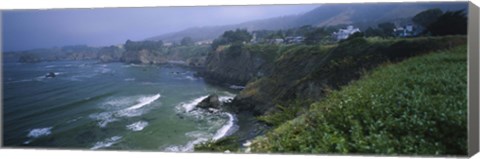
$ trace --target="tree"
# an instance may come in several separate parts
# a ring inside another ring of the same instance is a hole
[[[194,45],[194,42],[191,37],[184,37],[183,39],[182,37],[181,44],[181,45],[185,46],[189,46]]]
[[[441,16],[434,22],[427,27],[427,29],[431,34],[435,36],[454,35],[459,35],[457,34],[465,35],[467,32],[467,19],[466,14],[463,10],[459,10],[457,11],[449,11],[445,13]]]
[[[383,31],[379,29],[375,29],[371,27],[370,27],[366,29],[364,33],[366,37],[379,36],[383,36]]]
[[[225,33],[221,36],[226,40],[226,42],[230,43],[237,42],[247,42],[251,40],[252,39],[252,35],[250,35],[246,29],[235,29],[237,30],[233,31],[232,30],[224,32]]]
[[[223,45],[235,43],[239,43],[248,42],[253,38],[251,34],[245,29],[236,29],[235,31],[231,30],[224,32],[224,34],[220,37],[216,39],[212,42],[211,48],[214,50],[217,49],[218,46]]]
[[[394,24],[390,22],[386,22],[378,24],[378,28],[381,29],[381,30],[383,33],[384,38],[386,36],[393,36],[393,31],[395,27],[395,24]]]
[[[425,28],[426,28],[431,24],[437,20],[441,15],[442,17],[443,11],[437,8],[434,9],[431,9],[423,11],[414,16],[412,19],[413,22]]]
[[[316,28],[316,29],[304,35],[305,37],[304,43],[305,42],[307,44],[314,44],[322,41],[328,34],[325,30],[324,28]]]

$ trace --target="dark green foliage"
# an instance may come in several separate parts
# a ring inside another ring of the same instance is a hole
[[[427,29],[431,34],[435,36],[454,35],[466,35],[467,31],[467,19],[466,14],[464,10],[460,10],[458,11],[449,11],[445,13],[441,16],[434,22],[429,25]]]
[[[240,56],[242,52],[243,48],[243,44],[240,42],[233,42],[235,43],[231,44],[226,53],[227,54],[229,58],[234,58]]]
[[[275,127],[276,127],[284,123],[289,120],[291,120],[299,116],[304,113],[305,113],[305,111],[312,102],[313,101],[303,100],[294,100],[296,101],[286,102],[285,106],[279,105],[275,107],[277,110],[271,112],[265,115],[261,116],[258,117],[259,120],[264,122]]]
[[[241,145],[239,143],[237,138],[233,136],[228,136],[230,137],[225,137],[216,141],[213,141],[211,140],[204,143],[199,144],[195,145],[194,150],[198,152],[223,152],[229,150],[230,152],[234,152],[238,151]]]
[[[346,39],[339,41],[342,42],[347,41],[357,38],[363,38],[364,37],[364,33],[360,32],[357,32],[351,35]]]
[[[369,27],[370,28],[368,28],[363,32],[365,32],[365,36],[368,37],[379,36],[383,36],[383,31],[381,29]]]
[[[382,32],[382,36],[386,37],[391,36],[393,36],[393,31],[395,27],[395,24],[394,24],[390,22],[386,22],[378,24],[378,28],[381,29]]]
[[[222,36],[218,38],[213,41],[211,47],[213,50],[217,49],[218,46],[223,45],[235,43],[239,43],[248,42],[252,39],[252,35],[249,34],[247,30],[243,29],[236,29],[235,31],[231,30],[224,32]]]
[[[308,32],[304,35],[305,37],[305,41],[304,39],[305,44],[314,44],[319,42],[330,36],[330,32],[329,34],[324,28],[317,28],[310,32]]]
[[[253,143],[253,151],[260,152],[333,153],[389,154],[448,155],[467,155],[467,55],[466,46],[461,46],[451,50],[435,52],[427,55],[412,58],[397,64],[386,64],[368,73],[359,80],[328,94],[325,99],[312,105],[306,114],[287,122],[265,136],[257,138]]]
[[[412,21],[425,28],[427,27],[434,22],[441,16],[442,16],[443,12],[441,9],[436,8],[434,9],[430,9],[419,13],[412,18]]]
[[[237,29],[234,31],[227,31],[221,36],[229,43],[240,42],[248,42],[250,41],[252,37],[248,32],[246,29]]]
[[[331,89],[335,90],[341,86],[346,85],[350,82],[359,78],[364,72],[374,68],[386,62],[397,62],[411,57],[421,55],[433,51],[457,46],[461,44],[465,44],[465,37],[457,36],[450,37],[420,38],[404,39],[356,38],[334,45],[327,46],[323,45],[296,45],[284,50],[274,62],[271,66],[270,74],[250,83],[244,90],[240,92],[236,99],[252,101],[256,102],[248,107],[257,114],[263,114],[272,109],[278,104],[293,100],[305,100],[309,99],[316,100],[321,99],[325,94],[325,90]]]
[[[189,46],[194,45],[194,42],[191,37],[184,37],[183,39],[182,37],[181,43],[180,41],[181,45],[185,46]]]

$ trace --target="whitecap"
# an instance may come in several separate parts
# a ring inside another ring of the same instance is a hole
[[[124,81],[134,81],[136,79],[134,78],[128,78],[124,79]]]
[[[115,122],[113,121],[118,121],[118,119],[114,118],[113,113],[114,112],[101,112],[103,113],[99,113],[90,115],[90,119],[91,118],[98,120],[99,120],[97,124],[102,128],[106,127],[108,123]]]
[[[26,79],[22,80],[14,81],[6,82],[6,84],[15,83],[29,82],[34,81],[30,79]]]
[[[196,80],[196,78],[192,76],[185,76],[186,79],[191,80]]]
[[[138,101],[139,103],[128,108],[127,109],[127,110],[131,110],[140,108],[153,102],[162,96],[159,94],[155,94],[157,95],[146,97],[141,97]]]
[[[208,138],[198,138],[194,140],[189,142],[185,145],[178,145],[170,146],[166,148],[165,147],[165,151],[174,152],[193,152],[194,148],[195,145],[200,143],[208,141]]]
[[[104,141],[100,141],[95,143],[95,144],[91,149],[93,150],[101,148],[109,147],[113,145],[114,144],[118,143],[119,141],[122,137],[120,136],[114,136],[110,138],[109,138]]]
[[[181,103],[180,106],[186,111],[184,112],[189,112],[195,108],[197,104],[201,102],[203,100],[209,96],[207,95],[205,96],[203,96],[192,100],[186,103]]]
[[[237,126],[235,124],[235,118],[232,114],[228,113],[223,113],[226,114],[229,118],[229,119],[227,123],[219,129],[217,131],[212,139],[215,140],[217,140],[229,135],[233,133],[237,128]]]
[[[101,67],[103,68],[100,68],[94,71],[97,72],[104,74],[107,73],[112,72],[111,69],[105,67]]]
[[[39,128],[33,129],[28,133],[27,137],[36,138],[44,136],[47,136],[51,134],[51,129],[54,127],[47,127],[45,128]]]
[[[113,122],[118,121],[120,117],[132,117],[139,116],[145,113],[147,111],[141,108],[150,104],[156,100],[160,98],[160,93],[152,96],[140,96],[136,101],[131,99],[136,97],[120,98],[106,101],[102,105],[105,109],[110,110],[105,112],[97,113],[90,115],[90,117],[98,121],[98,125],[103,128],[107,126],[109,123]],[[133,104],[134,105],[129,107],[127,106]]]
[[[243,89],[246,87],[244,86],[232,85],[228,88],[235,89]]]
[[[223,103],[228,102],[234,99],[234,96],[220,96],[219,99],[219,101]]]
[[[143,130],[147,125],[148,127],[148,122],[144,121],[138,121],[140,122],[136,122],[132,124],[125,126],[129,129],[133,131],[139,131]]]

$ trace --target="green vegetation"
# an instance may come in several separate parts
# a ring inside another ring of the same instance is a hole
[[[388,154],[451,155],[465,155],[467,150],[467,101],[466,97],[467,81],[466,46],[461,46],[447,51],[440,51],[406,60],[397,64],[384,64],[363,76],[360,80],[353,82],[337,91],[329,92],[326,98],[313,104],[305,114],[283,124],[265,136],[259,137],[253,142],[252,151],[257,152],[330,153],[365,153]]]
[[[438,37],[403,39],[356,38],[334,45],[327,46],[317,45],[297,45],[289,48],[282,52],[272,65],[270,74],[248,84],[246,88],[236,98],[242,100],[254,101],[256,103],[251,104],[251,110],[258,114],[262,114],[275,108],[275,105],[285,105],[285,103],[294,100],[317,100],[325,95],[325,92],[329,89],[337,89],[341,86],[345,85],[361,76],[363,72],[374,68],[386,62],[397,62],[415,56],[421,55],[432,51],[444,49],[460,45],[465,43],[465,37],[459,36],[453,36],[449,37]]]
[[[457,11],[449,11],[445,13],[441,16],[434,22],[430,24],[427,28],[427,29],[431,34],[436,36],[453,35],[466,35],[467,31],[467,18],[466,14],[464,10],[461,10]]]
[[[211,46],[213,50],[215,50],[221,45],[233,44],[240,45],[244,42],[248,42],[252,39],[252,35],[250,35],[246,29],[235,29],[237,30],[232,30],[224,32],[222,36],[214,40]]]
[[[412,18],[412,21],[416,23],[425,28],[426,28],[434,22],[441,16],[442,16],[443,12],[441,9],[436,8],[434,9],[429,9],[419,13]]]
[[[286,104],[284,105],[286,106],[278,105],[275,107],[279,110],[273,111],[265,115],[257,117],[259,120],[264,122],[275,127],[276,127],[284,123],[289,120],[291,120],[305,113],[306,109],[307,109],[309,104],[313,102],[310,101],[297,100]]]
[[[192,38],[190,37],[184,37],[183,39],[182,37],[181,43],[180,41],[181,45],[186,46],[191,46],[195,44]]]
[[[240,145],[238,142],[236,137],[230,136],[231,137],[226,137],[218,140],[216,141],[211,140],[197,145],[195,145],[194,150],[200,152],[223,152],[229,150],[227,151],[233,152],[237,152],[239,149]]]

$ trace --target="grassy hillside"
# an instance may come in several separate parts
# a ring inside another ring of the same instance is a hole
[[[235,107],[241,110],[246,110],[254,112],[256,114],[263,114],[278,110],[276,105],[284,105],[298,100],[305,101],[321,99],[327,90],[335,90],[344,85],[359,78],[364,72],[374,68],[386,62],[397,62],[415,56],[421,55],[432,51],[444,49],[464,44],[466,40],[464,36],[451,36],[447,37],[429,37],[406,39],[387,39],[367,38],[369,39],[358,38],[343,42],[337,45],[328,46],[314,45],[300,45],[295,47],[291,47],[283,52],[279,56],[272,65],[271,74],[249,83],[245,89],[243,89],[234,101]]]
[[[264,136],[256,138],[252,145],[252,151],[257,152],[319,153],[405,154],[434,155],[466,155],[467,149],[467,57],[466,45],[464,45],[450,50],[433,52],[429,54],[411,58],[396,64],[386,63],[363,75],[361,79],[341,88],[337,91],[328,92],[324,99],[313,104],[305,114],[283,124]]]

